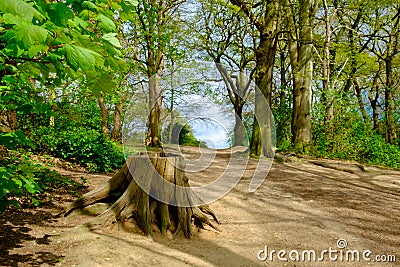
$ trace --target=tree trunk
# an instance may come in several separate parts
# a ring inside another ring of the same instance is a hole
[[[234,146],[243,146],[245,143],[246,130],[243,124],[242,117],[243,105],[244,107],[246,97],[248,93],[251,81],[251,77],[250,76],[247,82],[246,79],[244,70],[240,70],[236,79],[236,86],[235,84],[236,89],[232,97],[234,101],[233,102],[231,98],[231,102],[234,106],[235,115],[234,138]]]
[[[394,95],[393,80],[392,57],[385,58],[386,76],[385,99],[386,124],[386,134],[387,142],[391,144],[395,142],[397,137],[396,132],[394,118],[395,107],[394,102]]]
[[[292,123],[291,127],[292,131],[292,143],[297,151],[303,153],[307,153],[312,145],[311,112],[311,104],[313,71],[312,50],[313,45],[312,40],[313,21],[317,7],[317,3],[312,0],[303,0],[298,4],[300,5],[299,16],[299,27],[298,40],[295,27],[296,25],[293,20],[293,15],[290,8],[288,8],[287,17],[291,26],[291,36],[289,39],[289,45],[290,59],[293,72],[293,100]]]
[[[182,232],[186,238],[190,238],[193,232],[192,218],[195,226],[202,228],[207,225],[217,230],[219,229],[212,223],[208,215],[212,217],[217,223],[219,223],[213,211],[207,206],[196,207],[191,205],[187,206],[177,206],[176,203],[180,203],[180,198],[189,203],[193,203],[196,197],[190,189],[183,191],[184,194],[177,193],[176,187],[179,186],[189,188],[189,184],[183,169],[183,158],[179,157],[166,157],[162,152],[152,156],[135,156],[129,159],[119,172],[103,185],[96,189],[87,193],[72,203],[65,211],[64,216],[66,216],[75,209],[82,208],[100,201],[118,193],[121,196],[105,211],[93,222],[88,225],[94,227],[98,225],[104,226],[105,224],[112,225],[116,223],[122,224],[132,220],[142,230],[145,235],[152,236],[154,231],[165,234],[169,231],[176,236]],[[168,183],[174,184],[173,188],[167,186]],[[162,202],[156,199],[164,199]],[[156,179],[161,176],[163,179]]]
[[[364,105],[361,89],[357,81],[354,81],[354,87],[357,99],[361,113],[363,117],[365,123],[368,123],[368,115]]]
[[[50,107],[52,114],[50,117],[49,123],[50,127],[54,127],[55,125],[55,118],[53,114],[54,114],[54,108],[55,102],[54,104],[56,97],[56,93],[54,88],[51,88],[50,91],[50,97],[49,99]]]
[[[111,133],[111,139],[112,139],[117,142],[121,142],[122,140],[122,104],[116,104],[115,107],[113,119],[113,129]]]
[[[104,103],[104,99],[101,97],[97,99],[100,107],[101,113],[101,122],[102,120],[101,129],[102,133],[106,136],[108,136],[107,121],[107,110]]]
[[[255,113],[259,117],[254,119],[253,131],[250,148],[250,155],[259,156],[273,157],[272,142],[272,117],[270,111],[273,79],[273,71],[275,59],[277,42],[276,41],[277,18],[278,7],[274,6],[273,8],[269,8],[268,10],[270,21],[268,21],[260,34],[260,41],[255,53],[256,57],[256,67],[257,71],[256,78],[256,84],[262,95],[261,95],[256,92],[255,99]],[[265,106],[267,106],[267,111],[265,110]]]
[[[375,93],[374,97],[372,96],[373,92],[372,89],[369,93],[368,96],[370,103],[372,111],[373,126],[373,130],[375,130],[375,132],[379,134],[380,133],[379,124],[379,117],[378,102],[380,94],[379,93],[379,86],[374,84],[375,85],[371,88],[375,89]]]
[[[159,148],[161,146],[159,128],[160,130],[161,101],[161,96],[162,92],[159,83],[159,78],[157,74],[149,79],[149,118],[148,131],[146,141],[146,146]]]
[[[8,109],[4,111],[1,111],[0,114],[0,132],[13,132],[17,130],[17,112],[16,110]]]
[[[234,135],[234,146],[242,146],[244,145],[245,137],[245,129],[242,120],[242,111],[243,107],[242,105],[238,105],[234,107],[235,112],[235,116]]]
[[[234,108],[235,115],[234,136],[234,146],[243,146],[245,138],[245,129],[242,120],[242,113],[243,107],[245,103],[245,99],[249,89],[252,80],[245,81],[245,75],[244,70],[240,70],[236,78],[236,84],[232,79],[228,72],[222,65],[218,58],[215,61],[216,66],[224,81],[230,101]]]
[[[273,79],[273,71],[277,46],[278,25],[280,21],[280,9],[281,5],[280,1],[266,1],[260,5],[265,9],[262,15],[258,16],[252,10],[256,10],[252,4],[247,1],[239,0],[230,0],[231,3],[239,7],[254,24],[259,32],[259,42],[255,52],[255,57],[257,73],[256,76],[256,84],[261,94],[256,93],[255,110],[256,116],[254,119],[252,135],[250,143],[250,156],[260,156],[273,157],[273,153],[272,146],[274,145],[272,141],[272,115],[270,110]],[[264,101],[268,104],[266,109]]]
[[[379,134],[380,133],[379,124],[379,116],[378,101],[380,97],[379,80],[383,66],[382,61],[379,61],[379,68],[374,77],[370,92],[368,93],[368,97],[372,111],[373,126],[373,130],[375,130],[375,132]]]
[[[331,86],[330,82],[331,78],[330,76],[331,70],[330,68],[331,64],[330,46],[332,33],[331,26],[331,22],[329,12],[329,8],[326,0],[324,0],[323,3],[324,10],[325,34],[324,47],[323,51],[322,66],[322,73],[323,95],[322,99],[325,106],[324,125],[326,125],[334,118],[333,101],[331,91]]]

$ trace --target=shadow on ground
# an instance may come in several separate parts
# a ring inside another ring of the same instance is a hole
[[[50,241],[47,236],[41,237],[35,237],[29,233],[32,229],[26,225],[32,226],[31,225],[43,226],[44,224],[54,222],[55,220],[54,216],[49,212],[43,211],[35,211],[11,209],[6,211],[0,215],[0,266],[19,266],[22,264],[29,266],[40,266],[44,264],[53,265],[63,256],[61,255],[57,255],[45,250],[46,251],[35,250],[44,245],[49,245]],[[35,253],[24,254],[14,253],[9,253],[13,250],[24,246],[31,246]]]

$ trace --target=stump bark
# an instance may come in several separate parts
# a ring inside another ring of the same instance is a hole
[[[193,232],[194,227],[203,228],[207,225],[219,231],[218,227],[212,221],[219,222],[214,212],[207,206],[198,206],[194,205],[176,206],[179,202],[177,198],[185,197],[188,203],[195,203],[195,196],[189,188],[189,183],[184,171],[184,162],[182,157],[165,157],[161,152],[150,155],[135,156],[128,159],[124,166],[109,180],[101,186],[85,194],[70,204],[64,212],[64,216],[66,216],[76,209],[85,207],[101,201],[112,196],[118,196],[118,198],[108,209],[97,217],[104,223],[122,223],[133,218],[135,222],[146,235],[153,236],[153,229],[158,229],[162,234],[166,234],[168,230],[176,236],[182,233],[186,238],[190,238]],[[188,190],[180,191],[175,189],[180,186],[188,187]],[[161,199],[169,201],[158,201]]]

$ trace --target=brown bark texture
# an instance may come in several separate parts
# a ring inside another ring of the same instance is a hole
[[[152,156],[144,155],[130,157],[124,166],[111,179],[101,186],[85,194],[69,205],[65,211],[64,216],[70,214],[73,210],[84,207],[117,195],[119,198],[89,226],[98,225],[104,226],[106,225],[123,224],[128,221],[133,221],[142,230],[145,235],[152,236],[154,231],[158,231],[162,234],[169,232],[176,236],[182,233],[186,238],[190,238],[195,227],[203,229],[207,225],[214,229],[219,230],[212,220],[219,224],[218,220],[214,212],[207,206],[176,206],[182,198],[188,203],[194,203],[197,196],[190,190],[188,181],[183,169],[183,157],[166,157],[162,153],[152,153]],[[177,186],[189,188],[183,191],[176,190]],[[169,183],[176,187],[165,186]],[[158,175],[163,178],[157,179]]]

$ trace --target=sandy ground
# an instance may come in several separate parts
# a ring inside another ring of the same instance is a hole
[[[91,220],[105,208],[106,204],[97,204],[80,211],[75,211],[65,219],[54,216],[74,197],[67,194],[55,196],[53,204],[37,209],[9,212],[0,216],[0,266],[7,266],[400,266],[400,172],[341,161],[307,159],[280,155],[282,163],[274,162],[266,180],[255,192],[251,193],[247,190],[258,161],[251,160],[240,182],[230,193],[210,205],[221,222],[221,233],[209,228],[196,233],[191,239],[163,237],[155,232],[153,240],[138,233],[121,229],[98,229],[94,231],[80,225]],[[231,158],[228,151],[220,151],[215,156],[211,165],[199,172],[187,173],[193,186],[209,183],[222,174]],[[111,177],[104,175],[95,175],[58,169],[62,174],[75,179],[82,177],[88,180],[89,190],[94,188]],[[183,152],[188,161],[199,159],[190,164],[198,164],[205,155],[214,153],[210,150],[203,150],[201,157],[196,149],[184,148]],[[242,157],[239,153],[232,157]]]

